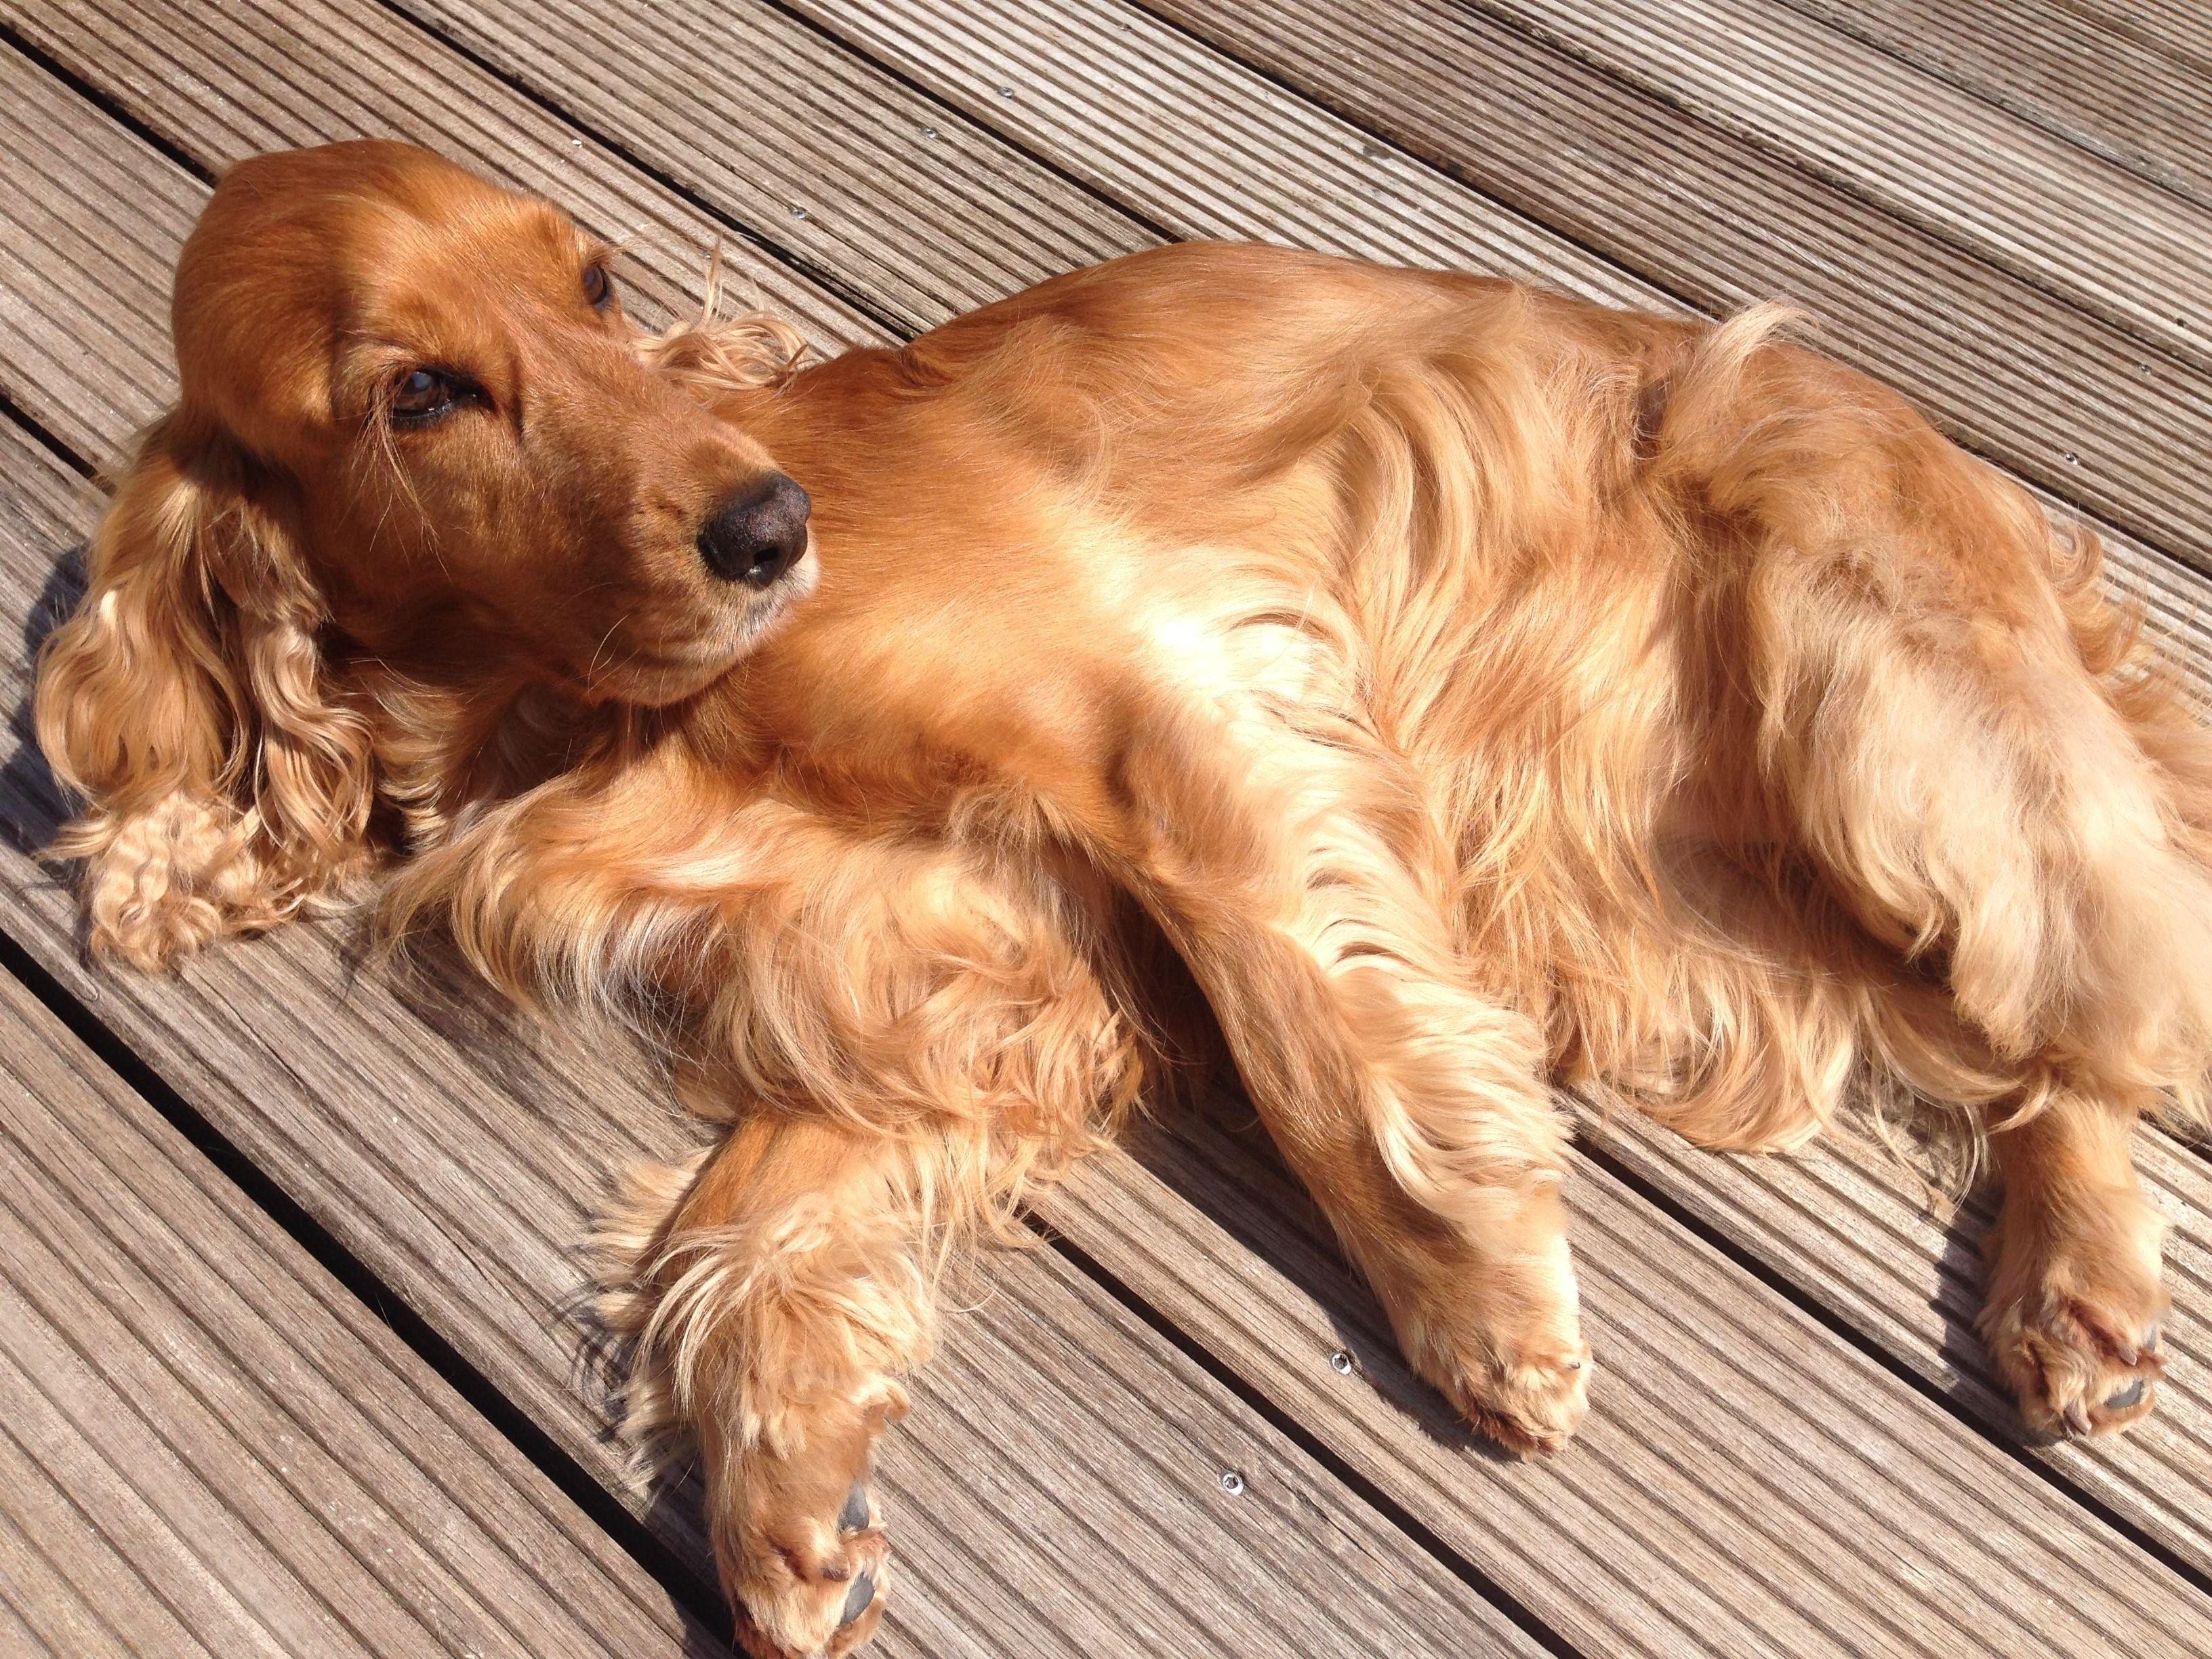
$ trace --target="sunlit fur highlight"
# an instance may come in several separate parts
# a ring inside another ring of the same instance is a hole
[[[441,924],[486,980],[549,1018],[614,1017],[664,1045],[723,1139],[691,1164],[641,1173],[609,1231],[611,1322],[635,1344],[630,1419],[647,1441],[696,1440],[719,1557],[757,1652],[844,1652],[881,1614],[838,1625],[851,1575],[884,1571],[881,1528],[832,1522],[930,1344],[944,1266],[975,1240],[1012,1233],[1024,1194],[1109,1140],[1211,1040],[1225,1044],[1266,1126],[1378,1292],[1414,1366],[1485,1430],[1521,1449],[1558,1449],[1586,1409],[1589,1376],[1566,1244],[1561,1079],[1615,1092],[1701,1145],[1784,1150],[1846,1124],[1934,1123],[1954,1185],[1986,1158],[2007,1184],[1983,1329],[2033,1423],[2082,1432],[2140,1418],[2158,1372],[2159,1227],[2126,1159],[2140,1113],[2205,1127],[2212,1020],[2212,745],[2099,580],[2099,550],[1876,384],[1790,341],[1787,313],[1760,308],[1720,326],[1620,313],[1511,284],[1243,247],[1164,248],[1047,284],[889,351],[807,365],[790,327],[757,313],[625,336],[635,369],[611,368],[588,317],[502,337],[544,376],[572,375],[590,418],[539,420],[521,464],[588,519],[608,433],[658,421],[668,439],[629,452],[668,499],[710,501],[731,467],[780,465],[813,492],[820,574],[723,627],[732,659],[694,686],[595,652],[594,562],[557,563],[517,528],[512,570],[447,451],[346,435],[344,532],[306,538],[292,522],[313,453],[247,463],[195,399],[148,437],[93,548],[88,597],[42,661],[40,742],[87,807],[60,846],[83,862],[92,947],[149,968],[336,896],[381,860],[388,934]],[[563,304],[577,256],[540,210],[388,145],[360,153],[384,185]],[[466,555],[483,629],[454,641],[445,560]],[[673,613],[721,602],[679,570],[656,577]]]

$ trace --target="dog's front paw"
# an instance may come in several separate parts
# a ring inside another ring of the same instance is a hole
[[[1422,1369],[1428,1380],[1439,1389],[1475,1429],[1516,1453],[1545,1455],[1563,1450],[1587,1412],[1592,1370],[1588,1346],[1579,1337],[1550,1331],[1508,1353],[1464,1349]]]
[[[2158,1333],[2168,1304],[2157,1267],[2161,1224],[2148,1206],[2132,1194],[2107,1205],[2069,1206],[2063,1217],[2008,1203],[1990,1243],[1990,1295],[1979,1323],[1999,1373],[2017,1398],[2028,1425],[2040,1432],[2087,1435],[2123,1429],[2151,1413],[2165,1363]]]
[[[873,1444],[888,1419],[903,1411],[902,1401],[896,1398],[862,1410],[841,1404],[826,1410],[787,1413],[773,1437],[722,1463],[726,1478],[708,1494],[715,1547],[741,1649],[757,1659],[841,1659],[870,1639],[881,1622],[890,1586],[889,1542],[870,1480]]]
[[[854,1480],[842,1507],[833,1517],[763,1505],[751,1528],[754,1541],[729,1577],[739,1645],[756,1659],[841,1659],[871,1638],[882,1618],[889,1584],[888,1541],[866,1478]]]

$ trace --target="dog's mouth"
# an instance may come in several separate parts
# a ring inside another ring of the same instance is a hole
[[[740,619],[738,655],[749,652],[768,636],[795,605],[811,595],[820,585],[821,566],[810,538],[806,550],[785,571],[765,587],[759,590]]]
[[[794,607],[817,590],[821,566],[811,545],[789,568],[762,588],[742,590],[738,603],[703,608],[689,626],[641,628],[632,619],[612,626],[580,670],[570,675],[587,700],[659,706],[680,702],[696,695],[734,669],[777,630]]]

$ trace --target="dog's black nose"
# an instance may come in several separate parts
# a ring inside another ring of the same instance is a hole
[[[807,493],[790,477],[776,472],[738,490],[714,512],[698,538],[699,550],[708,569],[723,580],[764,588],[785,573],[804,555],[807,544],[807,522],[811,502]]]

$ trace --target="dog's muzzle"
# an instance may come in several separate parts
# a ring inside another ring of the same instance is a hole
[[[806,491],[787,476],[775,473],[742,488],[714,511],[698,537],[698,547],[708,569],[720,579],[760,589],[769,586],[796,564],[806,550],[811,501]]]

